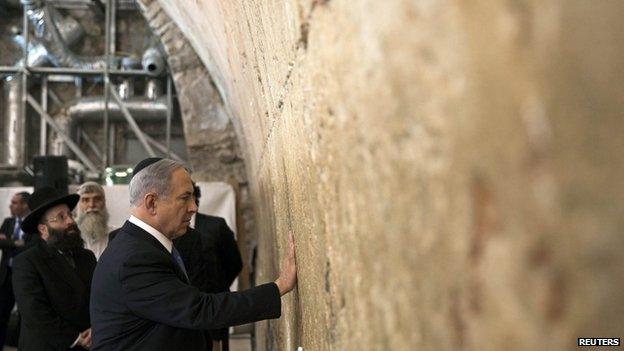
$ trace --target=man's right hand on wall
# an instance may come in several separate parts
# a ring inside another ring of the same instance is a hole
[[[295,286],[297,281],[296,260],[295,252],[294,235],[289,231],[287,250],[286,255],[282,261],[281,266],[281,271],[279,276],[275,282],[278,287],[281,296],[293,290]]]

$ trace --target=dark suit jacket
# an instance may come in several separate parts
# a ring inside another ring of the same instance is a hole
[[[126,222],[101,256],[95,271],[91,292],[92,350],[186,350],[205,349],[206,343],[203,330],[247,323],[269,318],[278,318],[281,313],[281,302],[277,286],[272,283],[256,287],[240,293],[207,294],[190,285],[186,277],[165,247],[151,235],[132,223]]]
[[[0,233],[5,234],[7,238],[5,239],[0,239],[0,248],[3,252],[1,261],[0,262],[0,286],[3,283],[7,275],[7,269],[9,260],[33,245],[37,244],[40,240],[38,235],[25,233],[23,239],[26,245],[19,247],[16,246],[12,237],[15,224],[15,217],[6,217],[0,227]]]
[[[216,284],[209,292],[220,292],[227,291],[242,269],[242,260],[234,235],[223,218],[196,213],[196,220],[195,229],[200,233],[203,257],[206,261],[208,279]]]
[[[19,351],[66,350],[71,346],[81,332],[90,327],[89,312],[89,302],[91,279],[96,263],[95,255],[90,251],[85,249],[76,250],[73,257],[76,266],[74,270],[66,259],[55,249],[49,246],[45,242],[41,242],[13,259],[13,285],[17,303],[21,316],[21,330],[19,344]]]
[[[179,252],[184,262],[187,273],[191,284],[203,292],[217,292],[210,289],[215,284],[209,280],[208,270],[206,265],[206,261],[203,256],[201,237],[200,233],[194,229],[189,227],[186,233],[180,237],[173,240],[173,243]]]
[[[0,249],[2,249],[2,257],[0,263],[0,286],[3,283],[7,275],[7,270],[9,259],[13,256],[13,252],[16,247],[12,237],[15,224],[15,218],[11,217],[6,217],[0,227],[0,232],[6,236],[6,239],[0,239]]]
[[[226,292],[242,269],[242,259],[234,235],[223,218],[197,213],[196,216],[195,229],[190,229],[185,235],[173,241],[182,256],[191,268],[189,274],[192,284],[205,292],[212,293]],[[224,340],[228,338],[228,328],[224,328],[210,331],[210,338],[214,340]]]

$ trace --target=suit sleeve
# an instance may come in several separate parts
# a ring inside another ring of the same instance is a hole
[[[59,349],[65,349],[70,347],[81,331],[66,322],[53,310],[45,292],[40,278],[34,265],[27,257],[20,255],[13,261],[13,287],[18,308],[24,319],[28,320],[27,327],[31,329],[52,345],[54,345]]]
[[[8,237],[12,234],[12,230],[9,230],[9,226],[10,218],[5,218],[3,221],[1,226],[0,227],[0,234],[3,234],[7,236]]]
[[[10,218],[5,218],[0,227],[0,234],[4,234],[6,237],[6,239],[0,239],[0,249],[11,249],[15,248],[15,244],[11,238],[12,232],[12,230],[9,230]]]
[[[175,273],[173,263],[160,253],[154,252],[142,252],[126,259],[119,272],[119,277],[127,305],[130,310],[143,318],[176,327],[190,329],[214,329],[253,322],[260,320],[279,317],[281,313],[281,302],[278,288],[274,283],[266,284],[238,293],[227,293],[211,294],[203,293],[198,289],[183,282]]]
[[[12,249],[16,248],[16,246],[13,240],[6,238],[8,239],[0,239],[0,249]]]
[[[223,278],[225,287],[229,287],[233,282],[241,271],[243,264],[239,249],[233,233],[228,226],[224,219],[221,218],[219,227],[220,241],[220,246],[218,251],[221,256],[222,269],[224,274]]]

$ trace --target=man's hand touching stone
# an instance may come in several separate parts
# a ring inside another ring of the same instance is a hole
[[[293,290],[296,284],[297,280],[295,249],[294,238],[293,234],[289,230],[289,235],[286,255],[283,259],[281,265],[281,270],[280,275],[275,282],[278,287],[281,296]]]

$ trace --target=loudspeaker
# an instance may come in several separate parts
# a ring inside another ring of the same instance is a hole
[[[33,158],[34,178],[34,189],[35,191],[43,187],[49,186],[55,188],[60,194],[67,195],[68,193],[68,165],[66,156],[38,156]]]

